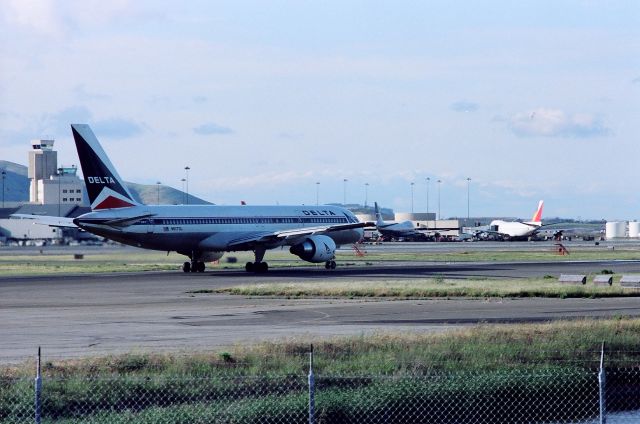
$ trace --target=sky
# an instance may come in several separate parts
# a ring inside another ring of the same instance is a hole
[[[449,217],[483,216],[531,217],[540,199],[545,199],[545,216],[588,219],[640,219],[637,187],[640,149],[640,1],[490,1],[256,1],[33,0],[0,1],[0,159],[26,164],[31,139],[55,138],[61,164],[78,164],[69,123],[89,123],[124,180],[154,185],[157,181],[181,189],[189,166],[189,192],[217,204],[259,204],[374,203],[403,212],[428,210]]]

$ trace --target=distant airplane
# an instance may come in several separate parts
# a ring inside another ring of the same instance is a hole
[[[417,238],[424,239],[427,237],[426,232],[416,229],[411,221],[393,222],[385,222],[382,217],[377,202],[375,204],[376,230],[385,238],[392,238],[396,239],[400,238],[411,239],[416,239]]]
[[[183,272],[204,272],[205,262],[221,258],[226,251],[254,251],[255,261],[246,263],[245,269],[250,272],[267,272],[268,264],[263,261],[266,250],[288,245],[291,253],[308,262],[317,263],[325,262],[326,269],[336,268],[335,251],[339,245],[355,243],[363,237],[363,228],[375,224],[359,222],[350,210],[335,206],[286,206],[148,205],[142,205],[135,201],[88,125],[84,124],[71,124],[92,211],[72,220],[75,225],[94,234],[129,245],[155,250],[174,251],[190,258],[183,265]]]
[[[540,200],[538,207],[532,218],[532,220],[528,222],[494,220],[487,226],[475,227],[467,229],[467,232],[471,232],[477,236],[482,234],[489,235],[494,234],[504,238],[512,240],[528,238],[538,232],[542,226],[542,214],[544,202]]]

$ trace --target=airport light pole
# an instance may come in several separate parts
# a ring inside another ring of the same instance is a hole
[[[161,182],[159,181],[156,182],[157,186],[157,205],[161,204],[160,203],[160,188]]]
[[[5,187],[6,171],[4,170],[3,169],[1,173],[2,179],[2,206],[4,209],[5,205]]]
[[[63,169],[64,168],[59,168],[57,169],[58,173],[59,198],[58,201],[58,215],[60,218],[61,214],[61,180]]]
[[[438,212],[437,219],[440,220],[441,220],[441,195],[440,197],[441,191],[441,185],[442,181],[439,179],[437,180],[438,186]]]
[[[411,212],[413,215],[414,211],[414,187],[415,183],[413,182],[410,183],[411,191]]]
[[[184,178],[181,179],[182,185],[182,200],[183,200],[182,204],[185,204],[185,183],[186,179]]]
[[[320,205],[319,204],[319,190],[320,182],[316,182],[316,206]]]
[[[365,186],[365,198],[364,205],[365,209],[366,209],[368,201],[368,190],[369,184],[368,182],[364,184]]]
[[[426,212],[429,213],[429,188],[430,178],[428,177],[425,178],[426,182],[427,194],[426,200],[427,198],[427,208]]]
[[[470,216],[470,184],[471,178],[467,177],[466,179],[467,183],[467,220],[469,220]]]
[[[189,166],[185,166],[186,180],[185,178],[186,184],[186,204],[189,204],[189,172],[190,168]]]
[[[347,185],[348,179],[344,178],[343,181],[343,206],[346,206],[347,190]]]

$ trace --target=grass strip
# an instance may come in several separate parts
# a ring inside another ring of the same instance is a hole
[[[262,284],[240,285],[214,289],[195,290],[188,293],[195,294],[220,293],[247,296],[262,296],[292,298],[319,297],[340,298],[391,298],[410,299],[467,297],[467,298],[510,297],[589,298],[624,297],[640,297],[640,290],[623,288],[618,284],[620,277],[615,277],[614,285],[605,287],[595,286],[590,283],[586,285],[577,285],[559,284],[556,277],[544,278],[514,279],[445,279],[441,277],[433,278],[392,280],[363,282],[358,281],[320,282],[266,283]]]
[[[570,419],[591,416],[597,377],[598,348],[603,340],[608,346],[607,364],[612,367],[634,365],[640,362],[640,319],[581,320],[543,324],[483,325],[441,334],[388,334],[315,340],[316,380],[318,384],[317,409],[326,422],[352,422],[357,417],[388,422],[407,422],[420,415],[432,417],[432,422],[464,422],[466,417],[450,412],[475,410],[488,419],[498,413],[518,417],[517,422],[541,422],[561,410]],[[305,398],[308,340],[290,340],[285,342],[233,347],[230,351],[185,355],[133,354],[44,363],[44,401],[47,422],[75,423],[86,422],[254,422],[298,421]],[[32,364],[5,369],[0,374],[0,421],[16,422],[29,411],[33,398]],[[622,394],[631,374],[620,374],[607,380],[613,388],[618,377]],[[512,415],[532,405],[546,405],[529,416]]]
[[[320,374],[345,375],[412,375],[443,371],[501,370],[526,367],[540,367],[568,363],[592,364],[598,361],[600,344],[605,341],[609,352],[618,352],[607,356],[609,363],[640,362],[640,319],[619,317],[615,319],[585,319],[534,324],[477,325],[440,333],[379,333],[373,335],[329,338],[320,340],[302,337],[252,345],[237,345],[220,352],[200,352],[184,354],[136,353],[55,361],[43,360],[43,373],[50,378],[123,376],[134,375],[165,377],[184,376],[196,377],[229,376],[299,375],[307,372],[309,343],[314,342],[316,372]],[[0,368],[0,378],[33,377],[33,363],[28,363]]]
[[[124,249],[120,251],[114,248],[86,253],[83,259],[74,259],[74,249],[67,253],[61,253],[43,248],[40,253],[23,253],[12,251],[5,255],[0,255],[0,276],[27,275],[39,275],[63,273],[96,273],[158,271],[178,271],[186,258],[174,253],[167,256],[166,252],[162,252]],[[563,256],[555,254],[550,245],[549,250],[526,250],[482,251],[478,250],[443,252],[434,252],[402,253],[379,251],[371,252],[362,257],[356,256],[354,252],[343,250],[336,252],[337,260],[352,266],[363,266],[405,262],[427,263],[488,262],[527,262],[581,260],[640,260],[640,251],[634,247],[612,250],[604,248],[583,248],[572,251],[571,255]],[[226,254],[218,263],[207,264],[207,269],[243,269],[246,262],[255,260],[252,252],[235,252]],[[307,266],[315,266],[296,258],[284,250],[270,250],[266,258],[272,268],[281,268]],[[235,262],[226,262],[229,257],[235,258]],[[82,253],[82,249],[78,249],[77,253]],[[324,264],[315,264],[321,268]]]

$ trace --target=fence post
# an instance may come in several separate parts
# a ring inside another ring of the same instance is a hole
[[[600,424],[606,424],[606,377],[604,365],[604,359],[605,343],[603,340],[601,348],[600,367],[598,378],[599,384],[599,388]]]
[[[41,365],[41,347],[38,347],[37,366],[37,374],[35,380],[35,424],[41,424],[41,406],[40,397],[42,388]]]
[[[308,406],[309,419],[308,420],[309,424],[315,424],[315,382],[313,368],[313,361],[314,357],[313,344],[310,345],[309,360],[308,388],[309,390],[309,408]]]

